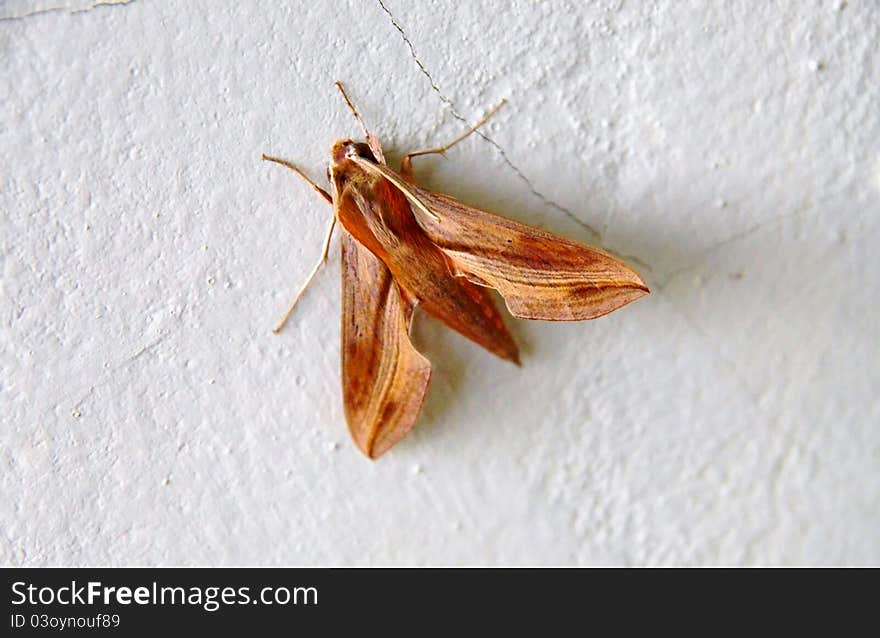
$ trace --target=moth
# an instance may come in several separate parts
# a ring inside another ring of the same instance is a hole
[[[333,209],[320,257],[274,332],[280,331],[326,259],[335,227],[340,224],[342,272],[341,372],[345,416],[354,442],[367,457],[377,459],[407,435],[416,423],[431,379],[431,364],[412,344],[409,333],[417,307],[499,357],[519,365],[519,350],[494,303],[490,289],[498,291],[514,317],[533,320],[574,321],[601,317],[649,293],[647,286],[634,270],[608,253],[467,205],[447,195],[426,190],[414,183],[412,158],[444,153],[481,127],[501,105],[495,107],[473,127],[444,146],[405,154],[398,172],[387,165],[379,139],[368,130],[341,83],[335,83],[364,133],[364,141],[340,140],[332,146],[328,171],[329,193],[291,162],[263,154],[263,159],[285,165],[305,180]]]

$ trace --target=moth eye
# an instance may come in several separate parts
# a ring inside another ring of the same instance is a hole
[[[350,158],[356,157],[371,160],[373,160],[372,152],[367,144],[352,142],[346,146],[346,156]]]

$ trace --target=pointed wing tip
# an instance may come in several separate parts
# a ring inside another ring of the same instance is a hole
[[[417,398],[417,402],[409,418],[391,422],[397,425],[403,423],[402,427],[396,428],[392,435],[379,435],[386,423],[381,422],[374,428],[364,430],[354,426],[349,421],[349,431],[354,443],[362,454],[371,461],[376,461],[405,438],[415,426],[427,393],[428,388],[432,375],[432,371],[428,360],[416,352],[422,364],[421,370],[414,373],[421,375],[420,384],[413,393]]]
[[[650,294],[650,289],[641,277],[636,272],[636,276],[637,282],[636,287],[646,294]]]
[[[639,273],[623,261],[617,261],[619,272],[620,281],[624,283],[624,287],[632,288],[642,290],[646,295],[650,292],[649,288]]]
[[[365,457],[371,461],[376,461],[398,443],[403,438],[403,436],[398,439],[384,445],[377,445],[375,440],[369,442],[368,446],[357,443],[358,447]]]
[[[511,338],[508,344],[505,344],[505,348],[495,349],[491,350],[494,354],[503,360],[510,362],[519,367],[522,366],[519,349],[515,342]]]
[[[623,264],[625,273],[622,273],[620,288],[621,292],[626,295],[629,299],[626,303],[630,302],[650,294],[650,289],[639,274],[627,265]]]
[[[621,286],[615,295],[617,302],[608,312],[612,311],[629,304],[650,294],[650,290],[640,279],[638,283],[629,285]]]
[[[510,362],[519,367],[522,365],[520,357],[519,349],[515,342],[511,338],[510,341],[501,348],[492,348],[490,351],[503,360]]]
[[[354,438],[354,442],[359,451],[368,459],[371,461],[376,461],[394,445],[394,444],[382,447],[377,446],[375,439],[366,440]]]
[[[394,440],[386,441],[380,444],[375,436],[366,438],[368,437],[356,436],[352,431],[352,438],[357,448],[365,457],[371,461],[376,461],[398,443],[409,431],[408,429],[404,434]]]

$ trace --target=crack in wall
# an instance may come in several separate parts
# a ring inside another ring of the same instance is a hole
[[[757,223],[750,227],[729,236],[712,244],[699,253],[699,260],[693,264],[675,269],[666,274],[662,281],[658,281],[655,286],[658,291],[662,291],[675,280],[683,275],[703,267],[711,256],[716,252],[731,244],[744,240],[764,229],[778,225],[789,219],[800,216],[812,206],[808,205],[786,214],[781,215],[769,220]]]
[[[85,402],[94,395],[96,389],[104,386],[111,382],[112,373],[125,369],[141,357],[150,352],[167,340],[171,336],[171,332],[166,332],[152,342],[140,348],[137,352],[115,365],[111,365],[108,371],[100,376],[104,378],[90,387],[89,390],[77,401],[73,404],[72,415],[75,419],[82,417],[82,407]]]
[[[576,215],[572,210],[553,200],[539,191],[519,167],[514,164],[505,150],[494,140],[478,130],[474,133],[494,147],[496,151],[504,162],[526,186],[535,197],[545,204],[564,214],[584,229],[589,232],[595,241],[601,242],[601,234],[592,226]],[[426,67],[417,55],[414,45],[398,21],[382,0],[377,0],[380,7],[388,16],[393,26],[398,32],[409,49],[411,56],[423,74],[428,80],[432,89],[446,106],[454,118],[468,126],[472,124],[457,110],[452,100],[443,93]]]
[[[20,13],[12,13],[5,15],[6,11],[11,11],[10,9],[0,10],[0,22],[4,22],[24,20],[31,17],[47,14],[58,13],[66,13],[71,15],[89,12],[96,8],[104,6],[125,5],[134,2],[134,0],[97,0],[80,7],[73,6],[69,3],[58,6],[53,6],[28,10]]]

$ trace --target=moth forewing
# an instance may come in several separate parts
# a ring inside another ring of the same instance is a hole
[[[477,284],[494,288],[501,294],[513,316],[528,319],[568,321],[594,319],[648,294],[649,290],[639,275],[622,261],[599,249],[579,244],[560,236],[466,205],[447,195],[435,193],[406,182],[401,175],[386,166],[361,160],[358,165],[369,166],[370,171],[384,176],[405,194],[420,226],[430,241],[444,252],[455,264],[457,273]]]
[[[363,453],[370,458],[377,458],[405,436],[414,426],[426,393],[431,374],[430,363],[412,345],[409,335],[413,304],[403,297],[384,263],[354,239],[346,230],[342,232],[342,335],[341,358],[342,382],[345,414],[352,437]]]

